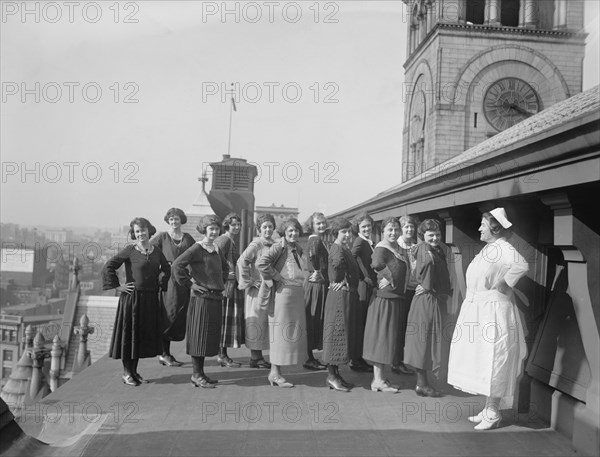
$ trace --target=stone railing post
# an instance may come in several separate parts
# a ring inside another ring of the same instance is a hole
[[[53,342],[52,348],[50,353],[51,357],[50,378],[50,388],[53,393],[59,386],[60,367],[63,350],[59,336],[55,335]]]
[[[31,399],[35,399],[43,387],[44,378],[42,370],[45,358],[50,354],[50,350],[45,347],[45,340],[41,332],[38,331],[33,341],[33,347],[28,349],[28,354],[32,361],[33,368],[30,386],[30,395]]]
[[[80,342],[76,360],[77,366],[81,368],[85,361],[87,354],[87,343],[88,335],[94,333],[94,327],[89,327],[89,318],[84,313],[80,320],[80,325],[74,328],[74,333],[80,335]]]

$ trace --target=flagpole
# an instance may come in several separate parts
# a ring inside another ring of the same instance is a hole
[[[233,96],[233,90],[232,93],[232,101],[230,105],[230,115],[229,132],[228,151],[228,155],[230,156],[231,139],[232,123],[232,116],[233,110],[234,104],[233,106],[234,101]],[[232,88],[234,85],[232,82],[231,84]]]

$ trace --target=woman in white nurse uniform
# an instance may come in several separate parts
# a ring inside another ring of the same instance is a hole
[[[528,270],[527,262],[506,239],[511,233],[510,228],[513,224],[508,220],[504,208],[498,208],[483,214],[480,228],[481,238],[487,244],[469,265],[466,274],[467,293],[458,318],[450,350],[449,361],[448,383],[463,391],[486,396],[486,405],[478,415],[469,417],[469,421],[476,423],[475,430],[486,430],[497,427],[501,421],[500,402],[513,396],[517,380],[526,352],[524,335],[517,308],[512,298],[512,289]]]

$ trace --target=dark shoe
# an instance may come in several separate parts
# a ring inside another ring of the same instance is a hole
[[[123,375],[122,378],[123,383],[127,385],[134,386],[139,386],[140,384],[136,378],[131,375]]]
[[[346,387],[343,383],[343,380],[340,378],[336,378],[328,376],[326,379],[326,385],[331,389],[344,392],[349,392],[350,388]]]
[[[207,377],[203,376],[197,377],[193,375],[192,375],[191,379],[191,383],[196,387],[209,388],[215,388],[215,387],[214,383],[210,383],[209,379]]]
[[[263,368],[270,369],[272,365],[268,362],[263,359],[265,358],[260,358],[262,359],[254,360],[256,359],[251,359],[249,363],[250,368]]]
[[[355,362],[351,362],[350,364],[350,368],[354,371],[361,372],[368,372],[372,373],[373,371],[373,367],[365,362],[363,361],[359,361]]]
[[[327,369],[327,366],[323,364],[319,361],[315,359],[310,359],[303,364],[304,369],[315,370],[323,370]]]
[[[210,378],[205,374],[204,374],[200,377],[203,377],[207,382],[211,384],[216,384],[220,382],[218,380],[214,380]]]
[[[339,380],[340,378],[341,380],[343,385],[349,389],[351,389],[355,387],[355,385],[354,384],[349,382],[345,380],[340,376]]]
[[[218,356],[217,360],[221,367],[236,368],[237,368],[241,367],[241,363],[233,361],[230,357],[224,357]]]
[[[400,365],[393,365],[392,367],[392,371],[397,374],[410,375],[415,375],[416,371],[402,363],[398,364]]]
[[[175,356],[169,355],[168,358],[173,366],[177,366],[178,367],[183,365],[183,362],[178,361],[173,357]]]
[[[167,355],[169,356],[160,355],[159,357],[158,355],[158,363],[165,366],[176,367],[183,365],[183,363],[176,360],[175,360],[173,356]]]
[[[418,396],[429,397],[440,397],[441,395],[442,394],[429,386],[416,386],[415,391],[416,392]]]
[[[149,383],[149,381],[145,379],[138,373],[133,373],[132,376],[140,383]]]

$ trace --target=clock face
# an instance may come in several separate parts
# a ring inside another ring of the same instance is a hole
[[[423,137],[426,111],[425,106],[425,95],[423,91],[419,90],[420,91],[414,94],[411,106],[410,115],[410,142],[415,143]]]
[[[540,103],[538,95],[532,87],[524,81],[517,78],[510,77],[501,79],[492,84],[486,92],[484,98],[484,112],[487,120],[496,130],[501,131],[510,127],[532,115],[537,113],[540,109]]]

